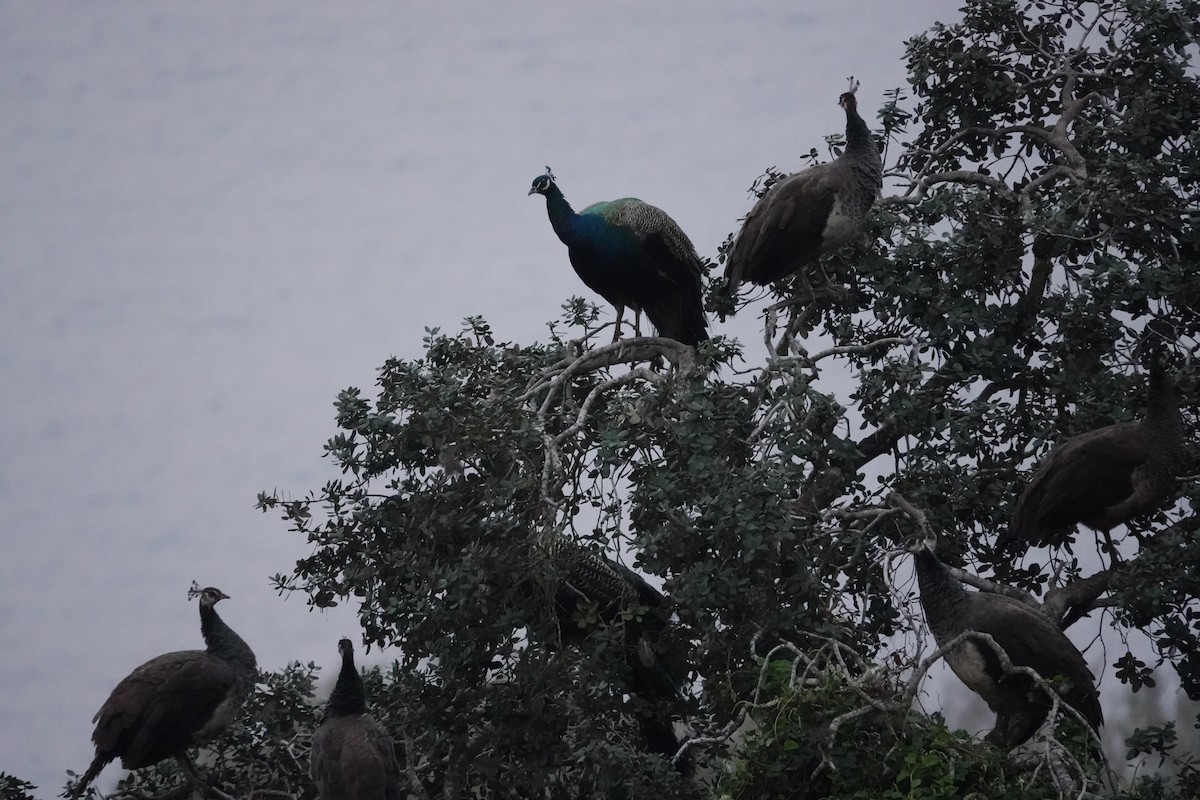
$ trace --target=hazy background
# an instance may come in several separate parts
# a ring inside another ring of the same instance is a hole
[[[219,609],[271,670],[293,659],[335,665],[337,637],[358,634],[353,608],[310,614],[301,598],[277,599],[267,581],[309,551],[282,521],[254,510],[256,492],[277,487],[299,495],[332,477],[321,446],[334,431],[332,401],[341,387],[370,387],[385,358],[418,356],[426,325],[456,330],[463,315],[484,315],[500,340],[531,342],[570,294],[585,294],[528,184],[549,163],[575,206],[632,194],[667,209],[708,257],[752,204],[746,190],[767,165],[789,170],[844,122],[836,101],[849,74],[861,79],[860,105],[870,121],[886,90],[904,84],[903,39],[956,16],[954,2],[611,2],[590,4],[465,2],[318,4],[293,2],[22,3],[0,0],[0,576],[0,769],[39,783],[43,798],[59,792],[68,768],[81,771],[91,758],[90,719],[117,681],[150,656],[201,645],[196,608],[184,595],[193,578],[232,595]],[[981,707],[956,681],[941,678],[928,701],[965,725]],[[759,321],[749,312],[715,330],[740,335],[757,358]],[[1116,700],[1106,706],[1110,737],[1122,727]],[[111,787],[121,772],[114,764],[98,782]],[[1099,675],[1106,655],[1093,648],[1088,657]]]

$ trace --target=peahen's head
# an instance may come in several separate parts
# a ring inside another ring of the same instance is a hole
[[[545,195],[554,185],[554,177],[550,167],[548,165],[544,174],[534,179],[527,195],[531,195],[535,193]]]
[[[856,92],[860,84],[852,76],[849,80],[849,87],[848,91],[840,95],[838,103],[845,111],[856,111],[857,102],[856,99]]]
[[[937,544],[937,536],[931,532],[922,532],[909,540],[905,549],[914,555],[930,554],[936,556]]]
[[[351,640],[347,638],[341,638],[338,643],[338,650],[344,661],[346,660],[353,661],[353,644]]]
[[[201,589],[197,582],[193,581],[192,587],[188,590],[188,598],[193,599],[199,596],[201,608],[211,608],[222,599],[229,599],[229,596],[224,593],[220,590],[214,587],[208,587]]]
[[[1177,337],[1174,326],[1168,319],[1156,317],[1146,324],[1133,351],[1136,359],[1148,367],[1156,361],[1161,363],[1165,356],[1168,345],[1176,341]]]

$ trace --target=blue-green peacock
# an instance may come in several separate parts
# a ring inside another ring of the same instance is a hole
[[[654,206],[632,197],[591,204],[580,213],[575,213],[556,183],[549,166],[544,174],[534,179],[529,193],[545,195],[550,223],[561,241],[567,246],[571,264],[584,283],[616,308],[617,315],[613,341],[619,340],[624,310],[629,307],[635,314],[635,335],[640,335],[640,315],[643,311],[660,335],[693,347],[708,338],[702,299],[703,264],[689,238],[668,214]]]

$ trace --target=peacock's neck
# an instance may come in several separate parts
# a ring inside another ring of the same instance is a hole
[[[240,692],[245,695],[252,688],[257,675],[257,664],[253,652],[244,640],[223,621],[212,607],[201,606],[201,631],[206,644],[208,653],[229,663],[238,674],[241,685]]]
[[[351,658],[344,658],[342,668],[327,707],[329,712],[335,716],[366,713],[367,710],[364,685],[361,677]]]
[[[1160,419],[1169,424],[1176,424],[1182,431],[1182,420],[1179,410],[1176,396],[1166,376],[1165,371],[1157,359],[1152,365],[1149,378],[1148,395],[1148,416],[1152,419]]]
[[[846,129],[847,149],[857,152],[864,153],[868,152],[873,153],[878,157],[878,150],[872,134],[866,123],[856,110],[848,109],[846,114],[847,120]]]
[[[847,147],[843,157],[855,176],[847,182],[846,191],[848,195],[847,202],[864,213],[874,202],[881,188],[883,168],[881,158],[874,137],[864,121],[857,111],[848,109],[846,133]]]
[[[556,185],[552,185],[549,190],[545,193],[548,217],[555,232],[562,241],[569,244],[573,237],[575,221],[579,218]]]
[[[962,616],[957,610],[967,602],[967,592],[930,550],[923,548],[914,556],[922,606],[925,610],[927,621],[936,639],[941,643],[959,633],[950,622]]]

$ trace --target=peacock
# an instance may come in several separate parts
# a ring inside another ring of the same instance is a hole
[[[1081,653],[1048,617],[1019,601],[1000,594],[985,592],[968,592],[935,555],[936,538],[925,538],[911,548],[914,556],[921,601],[930,630],[939,646],[944,646],[967,631],[990,635],[1015,667],[1028,667],[1054,686],[1064,701],[1081,714],[1093,730],[1098,730],[1104,721],[1094,679]],[[968,638],[945,656],[947,664],[966,685],[982,697],[997,716],[996,725],[986,738],[1004,749],[1024,743],[1038,730],[1050,709],[1051,700],[1032,677],[1022,672],[1006,673],[995,650],[985,641]]]
[[[1068,541],[1078,522],[1103,533],[1156,509],[1171,496],[1186,456],[1185,430],[1175,394],[1164,372],[1164,353],[1161,347],[1151,345],[1146,412],[1143,419],[1106,426],[1079,435],[1058,446],[1044,458],[1018,500],[1010,526],[997,537],[997,550],[1025,550],[1032,546],[1058,546]]]
[[[660,658],[656,645],[658,637],[670,623],[666,597],[637,573],[618,563],[601,557],[582,547],[560,540],[551,549],[550,556],[570,566],[567,576],[554,590],[554,605],[562,643],[577,645],[584,641],[595,625],[623,624],[626,691],[646,702],[638,720],[647,751],[672,759],[682,744],[671,717],[670,707],[683,699],[683,688],[676,672]],[[675,762],[680,771],[688,775],[691,770],[690,760],[685,757]],[[634,605],[647,609],[642,615],[628,616]]]
[[[627,307],[635,311],[635,335],[640,335],[640,313],[644,312],[660,335],[693,347],[708,338],[702,295],[703,264],[689,238],[668,214],[654,206],[632,197],[591,204],[580,213],[575,213],[556,183],[549,166],[544,174],[534,179],[529,194],[545,195],[549,219],[555,232],[568,249],[569,260],[582,282],[614,306],[617,313],[613,341],[619,340],[624,311]]]
[[[820,256],[843,246],[859,232],[882,187],[882,160],[873,136],[857,110],[856,81],[838,100],[846,115],[846,148],[835,160],[814,166],[785,178],[769,188],[750,211],[729,254],[725,270],[726,290],[731,297],[744,281],[764,286],[799,271],[806,285],[825,282],[824,274],[811,276],[801,269],[817,262]]]
[[[322,800],[401,800],[399,769],[391,736],[385,728],[368,713],[364,683],[355,665],[352,641],[342,638],[337,645],[342,659],[341,670],[328,702],[323,719],[313,735],[310,756],[310,773]]]
[[[194,583],[188,594],[190,600],[198,596],[201,630],[207,649],[171,652],[152,659],[134,670],[118,684],[93,719],[96,726],[92,736],[97,755],[75,787],[74,794],[80,796],[108,763],[118,758],[127,770],[139,769],[173,757],[181,764],[194,788],[201,776],[186,750],[214,738],[229,725],[243,701],[253,689],[257,675],[256,659],[248,644],[219,617],[214,606],[228,596],[215,587],[200,588]]]

